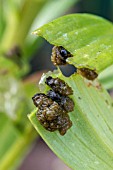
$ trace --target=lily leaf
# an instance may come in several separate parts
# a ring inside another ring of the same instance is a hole
[[[113,168],[113,105],[113,101],[109,95],[103,87],[97,83],[97,86],[94,81],[90,86],[81,76],[76,73],[67,78],[60,73],[51,73],[51,76],[58,77],[62,79],[72,88],[74,93],[72,96],[72,98],[75,104],[75,107],[73,112],[69,114],[72,121],[73,125],[64,136],[60,136],[59,132],[48,132],[42,127],[37,119],[36,115],[37,109],[30,114],[28,116],[31,122],[35,128],[45,141],[50,147],[71,169],[76,170],[82,170],[80,169],[89,170],[98,170],[112,170]],[[94,69],[99,73],[109,66],[113,64],[113,47],[112,42],[113,28],[112,23],[106,20],[96,16],[87,14],[72,14],[57,19],[43,26],[33,33],[43,37],[52,44],[58,46],[62,46],[70,52],[74,56],[69,58],[68,59],[68,63],[72,64],[77,67],[88,67]],[[42,85],[44,85],[46,74],[41,80]],[[43,92],[46,92],[47,88],[45,87]]]
[[[47,24],[46,24],[35,31],[33,33],[35,34],[43,37],[50,43],[57,46],[62,46],[70,52],[73,56],[74,57],[68,58],[68,63],[72,64],[77,67],[88,67],[92,69],[96,69],[97,73],[101,72],[103,70],[107,67],[113,64],[113,27],[112,23],[100,17],[94,16],[96,15],[84,14],[70,14],[72,15],[67,15],[59,18]]]
[[[95,170],[99,169],[100,170],[112,170],[113,168],[113,111],[113,102],[111,98],[107,92],[101,87],[101,89],[98,89],[92,86],[88,87],[84,80],[81,76],[77,74],[73,75],[69,78],[64,77],[60,74],[52,74],[53,77],[58,77],[64,80],[68,85],[72,87],[74,93],[72,97],[75,104],[75,107],[73,112],[69,114],[72,121],[73,125],[64,136],[60,136],[59,132],[49,132],[45,130],[39,122],[36,116],[37,109],[30,114],[28,116],[31,122],[35,128],[52,150],[70,167],[74,170],[82,170],[80,169],[89,170],[93,169]]]
[[[113,87],[113,65],[112,65],[106,69],[102,72],[101,73],[98,78],[99,78],[100,82],[101,82],[105,89],[112,89]]]

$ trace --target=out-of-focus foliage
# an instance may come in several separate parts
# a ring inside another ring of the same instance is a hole
[[[38,89],[34,83],[34,82],[29,79],[27,82],[23,81],[23,76],[29,72],[29,60],[35,52],[36,48],[40,47],[42,43],[38,40],[40,39],[30,34],[33,28],[39,26],[44,23],[63,14],[78,1],[76,0],[65,0],[61,1],[61,0],[56,1],[50,0],[13,0],[7,1],[1,0],[0,3],[0,149],[0,170],[6,170],[15,169],[15,166],[19,164],[20,160],[22,159],[29,147],[35,136],[35,132],[32,131],[32,127],[28,120],[26,115],[30,112],[33,107],[31,100],[32,94],[37,93]]]

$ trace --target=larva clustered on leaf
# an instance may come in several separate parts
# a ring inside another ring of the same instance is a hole
[[[67,96],[73,94],[71,87],[70,87],[62,80],[58,78],[53,78],[49,76],[50,77],[46,78],[46,82],[45,83],[53,89],[49,91],[48,90],[47,94],[39,93],[33,96],[32,98],[34,103],[37,108],[38,106],[38,110],[36,115],[39,121],[43,127],[47,130],[52,132],[58,130],[61,135],[64,135],[68,129],[72,126],[72,123],[69,117],[68,112],[70,112],[74,110],[74,103],[72,99]]]

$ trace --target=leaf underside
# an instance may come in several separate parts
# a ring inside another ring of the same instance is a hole
[[[90,85],[86,83],[85,79],[76,73],[70,76],[69,78],[65,77],[60,73],[51,73],[51,77],[58,77],[62,79],[72,88],[74,93],[71,97],[72,97],[75,104],[74,112],[68,114],[72,121],[73,125],[67,132],[63,137],[57,132],[49,132],[44,129],[40,124],[36,116],[37,109],[30,114],[28,116],[31,122],[35,128],[49,146],[71,169],[76,170],[113,170],[113,105],[113,101],[107,92],[100,86]],[[71,14],[73,15],[64,16],[49,23],[43,26],[34,32],[34,33],[43,37],[53,45],[62,46],[73,54],[73,57],[68,59],[68,62],[78,67],[87,67],[95,69],[98,73],[105,69],[113,63],[112,38],[113,32],[112,24],[109,22],[99,17],[93,15],[83,14]],[[45,85],[45,94],[47,89]]]
[[[58,46],[62,46],[66,49],[72,54],[73,54],[73,57],[68,59],[68,63],[75,65],[77,67],[88,67],[92,69],[96,69],[97,73],[101,72],[103,70],[110,65],[113,64],[113,24],[108,21],[100,17],[94,16],[96,15],[82,14],[71,14],[59,18],[49,23],[34,31],[33,33],[40,36],[44,38],[51,44]]]

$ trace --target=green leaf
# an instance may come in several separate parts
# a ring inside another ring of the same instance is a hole
[[[101,73],[98,78],[99,78],[100,81],[105,88],[106,89],[112,89],[113,87],[113,65],[112,65],[106,69],[102,72]]]
[[[46,2],[42,9],[39,13],[37,17],[34,22],[34,23],[32,27],[32,31],[36,28],[43,25],[44,24],[51,20],[56,18],[61,15],[67,10],[70,8],[80,0],[69,0],[71,1],[66,0],[60,1],[62,0],[52,1],[54,0],[50,0]]]
[[[43,26],[35,31],[33,33],[43,37],[52,44],[58,46],[62,46],[74,55],[70,58],[68,60],[69,63],[74,65],[77,67],[88,67],[92,69],[96,69],[97,73],[101,72],[103,70],[107,67],[113,64],[113,37],[112,39],[113,33],[113,28],[112,23],[100,17],[98,17],[93,15],[85,14],[73,14],[65,16],[64,16],[57,19]]]
[[[44,4],[42,8],[39,12],[34,20],[32,25],[30,31],[31,32],[38,27],[39,27],[48,22],[62,15],[74,5],[80,0],[62,0],[64,1],[59,0],[55,1],[51,0],[47,0],[49,1],[46,1],[45,6]],[[30,33],[27,37],[27,41],[29,42],[29,46],[27,47],[27,51],[25,51],[29,54],[25,57],[29,56],[30,58],[31,56],[33,52],[33,51],[37,49],[37,47],[39,48],[42,42],[42,41],[41,37],[39,40],[39,38],[37,39],[32,36],[31,35]]]
[[[89,86],[85,83],[84,79],[77,74],[73,75],[69,78],[64,77],[60,74],[52,74],[53,77],[58,77],[64,80],[68,83],[68,85],[72,87],[74,93],[72,97],[75,104],[74,112],[68,114],[72,121],[73,125],[63,137],[57,132],[49,132],[44,129],[40,124],[36,116],[37,108],[30,114],[28,116],[31,122],[35,128],[49,146],[66,164],[74,170],[92,170],[90,169],[97,170],[113,170],[113,101],[106,91],[102,88],[99,89],[93,86]]]
[[[38,132],[47,143],[54,152],[70,167],[74,170],[82,170],[80,169],[89,170],[93,169],[96,170],[112,170],[113,168],[113,115],[113,101],[103,87],[98,86],[98,82],[92,82],[92,85],[89,86],[80,75],[74,74],[68,78],[64,77],[61,73],[53,73],[52,76],[54,77],[58,77],[62,79],[69,84],[69,86],[73,88],[74,93],[72,97],[75,104],[75,107],[73,112],[69,114],[70,117],[73,123],[73,125],[64,136],[60,136],[59,132],[49,132],[44,129],[40,124],[37,119],[36,115],[37,109],[30,114],[28,116],[31,122]],[[113,46],[112,40],[113,30],[112,23],[106,20],[99,17],[93,15],[83,14],[74,14],[70,15],[64,16],[49,23],[43,26],[33,33],[43,37],[52,44],[58,46],[62,46],[66,49],[73,54],[73,57],[68,59],[69,63],[74,65],[77,67],[88,67],[94,69],[96,69],[97,73],[101,72],[107,67],[113,64],[113,59],[112,52]],[[45,81],[45,77],[42,77],[41,81],[42,88],[46,91],[48,86],[43,87]]]

